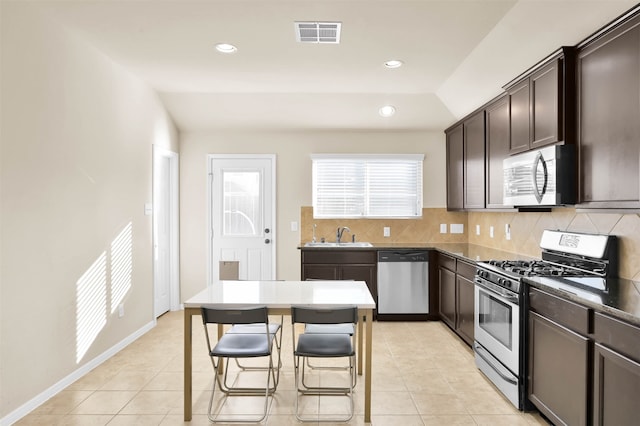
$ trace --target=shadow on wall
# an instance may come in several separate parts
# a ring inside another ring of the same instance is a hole
[[[109,250],[103,251],[76,283],[76,363],[79,364],[107,322],[108,316],[116,311],[131,288],[132,274],[132,222],[130,221],[111,242]]]

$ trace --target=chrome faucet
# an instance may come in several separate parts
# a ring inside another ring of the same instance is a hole
[[[341,241],[342,236],[345,230],[346,231],[351,232],[351,230],[347,227],[339,227],[337,228],[336,237],[336,243],[340,243]]]

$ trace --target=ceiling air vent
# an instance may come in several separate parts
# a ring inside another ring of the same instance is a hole
[[[324,43],[337,44],[340,42],[341,22],[295,22],[296,36],[296,41],[304,43]]]

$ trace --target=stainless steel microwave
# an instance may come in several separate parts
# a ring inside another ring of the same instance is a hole
[[[504,181],[503,202],[505,206],[521,207],[552,206],[570,205],[576,203],[576,161],[574,145],[555,145],[514,155],[503,160]]]

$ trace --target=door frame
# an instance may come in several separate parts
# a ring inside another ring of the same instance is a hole
[[[269,279],[275,279],[276,275],[277,236],[276,215],[276,154],[207,154],[207,237],[207,283],[213,283],[213,277],[213,209],[213,160],[220,159],[236,159],[240,160],[261,159],[266,159],[271,161],[271,170],[272,194],[270,202],[271,206],[272,224],[271,228],[273,237],[270,244],[272,252],[272,266],[271,264],[272,275]]]
[[[179,154],[168,149],[153,145],[153,176],[152,183],[153,205],[152,210],[154,213],[152,216],[152,254],[153,276],[153,306],[154,318],[157,318],[155,303],[156,281],[156,264],[154,255],[158,225],[155,213],[156,209],[155,200],[155,195],[158,183],[155,176],[156,168],[156,161],[162,159],[169,159],[169,192],[170,238],[169,248],[170,258],[170,274],[169,278],[170,282],[169,288],[170,298],[170,311],[176,311],[181,309],[180,300],[180,263],[179,240]]]

